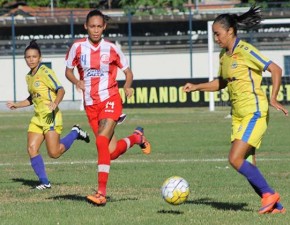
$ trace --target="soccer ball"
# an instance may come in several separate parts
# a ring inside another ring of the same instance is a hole
[[[165,180],[161,188],[162,196],[165,201],[169,203],[174,205],[178,205],[184,203],[187,199],[189,195],[189,185],[187,181],[183,178],[178,176],[173,176]]]

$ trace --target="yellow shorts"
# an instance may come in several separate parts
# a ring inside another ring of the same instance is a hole
[[[268,122],[268,113],[266,112],[256,112],[254,113],[242,118],[236,117],[233,114],[232,119],[232,128],[231,141],[233,141],[236,139],[241,140],[256,148],[259,148],[261,144],[262,138],[267,128]]]
[[[63,127],[62,119],[62,115],[60,111],[58,110],[53,118],[55,119],[47,119],[47,117],[43,116],[33,116],[31,120],[28,128],[28,132],[38,133],[41,134],[45,134],[49,131],[55,131],[59,134],[61,134]],[[49,116],[53,115],[54,114],[49,114]]]
[[[32,122],[29,124],[28,131],[29,132],[37,133],[41,134],[45,134],[49,131],[55,131],[59,134],[63,133],[62,132],[63,127],[61,126],[40,126]]]

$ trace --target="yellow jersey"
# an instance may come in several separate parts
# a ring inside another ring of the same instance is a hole
[[[33,123],[39,126],[49,126],[62,125],[62,119],[61,114],[58,107],[52,113],[47,105],[56,99],[56,94],[58,89],[63,88],[61,84],[53,71],[44,65],[40,65],[36,73],[33,76],[30,72],[26,75],[26,79],[28,90],[34,106],[34,110],[35,114],[31,121]]]
[[[219,75],[222,79],[226,80],[230,98],[232,105],[232,114],[238,117],[244,117],[251,113],[260,112],[268,112],[268,101],[266,96],[261,87],[262,76],[262,72],[265,71],[272,62],[266,57],[261,54],[255,47],[248,43],[244,41],[237,38],[234,47],[232,55],[227,54],[225,49],[222,50],[220,54],[220,62]]]

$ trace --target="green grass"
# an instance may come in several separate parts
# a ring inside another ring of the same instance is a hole
[[[146,135],[152,145],[152,154],[147,156],[142,154],[138,146],[134,147],[123,156],[112,162],[108,187],[109,201],[105,207],[96,207],[86,202],[85,196],[93,192],[96,186],[96,153],[95,142],[84,112],[72,111],[64,111],[64,135],[68,132],[74,123],[78,123],[84,128],[90,131],[92,141],[88,144],[81,142],[75,142],[71,149],[59,159],[55,160],[48,158],[44,144],[41,151],[47,165],[47,170],[53,189],[46,191],[39,191],[32,189],[37,180],[29,164],[29,160],[26,150],[26,131],[32,112],[18,112],[0,113],[0,221],[0,225],[28,225],[32,224],[51,225],[102,225],[120,224],[133,225],[193,224],[200,225],[216,225],[289,224],[290,217],[288,212],[284,215],[259,215],[260,200],[244,178],[230,167],[227,161],[227,156],[230,146],[229,140],[231,123],[230,119],[223,119],[229,113],[229,108],[219,108],[214,112],[209,112],[207,108],[193,108],[167,109],[124,109],[128,116],[125,123],[117,127],[116,131],[117,137],[124,137],[131,133],[137,125],[144,126]],[[261,147],[257,152],[258,166],[268,181],[282,196],[282,202],[286,208],[290,210],[290,190],[289,186],[290,166],[289,136],[290,128],[289,118],[283,116],[281,112],[271,111],[271,117],[269,127]],[[187,203],[177,206],[168,205],[161,197],[160,188],[164,180],[173,175],[183,176],[190,184],[190,195]]]

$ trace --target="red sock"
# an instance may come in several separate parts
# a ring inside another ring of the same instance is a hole
[[[119,156],[123,154],[130,148],[135,144],[140,142],[140,140],[139,135],[134,134],[130,136],[129,136],[126,138],[122,139],[117,142],[117,144],[116,148],[110,155],[111,160],[117,159]]]
[[[97,136],[96,142],[98,154],[98,192],[100,192],[104,195],[106,195],[106,188],[109,174],[110,166],[110,161],[109,144],[109,140],[107,137],[103,136]]]

